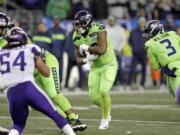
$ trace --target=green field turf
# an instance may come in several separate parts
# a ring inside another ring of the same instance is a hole
[[[128,93],[124,93],[112,94],[112,104],[113,102],[112,111],[112,121],[108,130],[104,131],[99,131],[98,128],[100,120],[100,110],[94,106],[92,104],[89,99],[88,95],[74,95],[68,96],[83,122],[87,123],[88,129],[84,132],[77,134],[80,135],[180,135],[180,106],[176,105],[176,104],[168,93],[158,93],[134,93],[130,94]],[[23,135],[62,135],[54,123],[49,119],[43,115],[35,111],[31,111]],[[10,120],[6,101],[4,97],[0,97],[0,125],[9,128],[11,124],[11,120]]]

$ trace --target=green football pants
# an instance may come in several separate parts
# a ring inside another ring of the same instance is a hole
[[[111,107],[111,99],[109,95],[109,91],[110,91],[113,85],[114,81],[116,77],[117,71],[117,65],[116,61],[112,61],[112,62],[102,66],[96,67],[92,67],[90,71],[88,81],[89,93],[91,101],[95,104],[101,108],[102,112],[102,118],[108,118],[108,114],[110,113]]]
[[[35,74],[35,80],[38,85],[43,89],[50,98],[54,98],[56,95],[60,93],[60,89],[59,72],[59,65],[58,61],[55,56],[54,56],[51,54],[47,52],[46,53],[45,55],[47,55],[46,58],[46,63],[49,68],[50,72],[50,76],[49,77],[45,77],[36,70],[35,71],[34,76]]]

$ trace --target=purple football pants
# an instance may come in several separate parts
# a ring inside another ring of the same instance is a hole
[[[25,126],[29,111],[28,110],[28,106],[30,106],[41,112],[54,120],[58,127],[62,129],[67,123],[66,119],[63,118],[54,108],[51,101],[50,100],[44,93],[44,92],[34,85],[34,83],[27,81],[28,82],[24,82],[17,85],[8,89],[7,96],[9,103],[9,108],[10,112],[13,122],[14,125],[13,125],[12,129],[15,129],[19,131],[21,134]]]

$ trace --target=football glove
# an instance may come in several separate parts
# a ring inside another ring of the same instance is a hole
[[[98,59],[98,55],[88,53],[90,52],[88,51],[84,52],[86,53],[86,58],[83,59],[83,63],[87,63],[96,59],[97,57]]]
[[[79,50],[80,54],[83,55],[83,52],[87,52],[89,47],[89,46],[85,44],[81,44],[83,45],[80,45]]]

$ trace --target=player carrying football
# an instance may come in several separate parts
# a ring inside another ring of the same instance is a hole
[[[149,58],[152,69],[155,70],[162,69],[166,75],[168,88],[171,95],[175,98],[176,98],[178,103],[180,104],[180,37],[173,31],[168,32],[164,32],[164,26],[157,20],[151,20],[146,24],[144,32],[145,32],[145,39],[146,41],[145,46],[147,53],[147,55]],[[179,91],[178,89],[179,87]]]
[[[74,27],[75,31],[73,34],[73,41],[76,48],[76,57],[77,63],[82,64],[84,64],[90,61],[91,61],[91,67],[88,80],[88,83],[90,98],[94,104],[101,108],[102,114],[102,119],[99,128],[101,130],[107,129],[109,127],[109,123],[111,119],[110,113],[111,109],[111,99],[109,95],[109,92],[114,82],[116,76],[117,70],[117,65],[115,55],[113,49],[112,43],[107,36],[107,31],[106,33],[105,25],[100,23],[94,22],[92,22],[92,16],[89,12],[85,10],[80,10],[82,11],[77,12],[75,16],[74,23]]]

